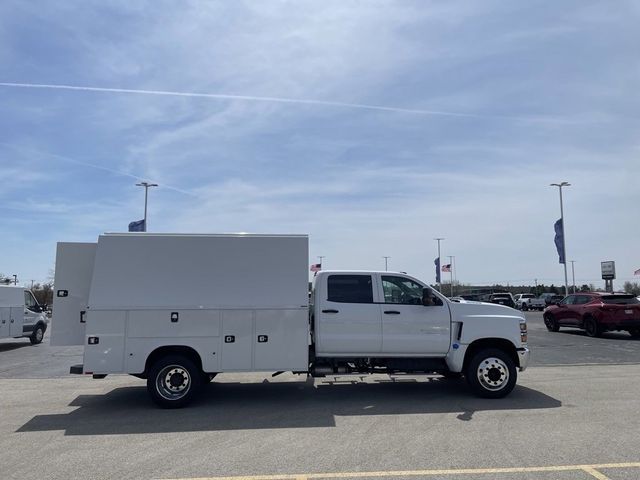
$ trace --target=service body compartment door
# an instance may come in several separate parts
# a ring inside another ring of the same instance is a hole
[[[58,243],[57,247],[53,302],[51,334],[50,344],[56,346],[84,345],[85,337],[85,317],[92,276],[97,243]]]
[[[255,355],[254,370],[259,371],[308,371],[309,336],[308,319],[308,308],[302,308],[298,309],[287,309],[257,310],[255,314]]]
[[[126,320],[127,313],[123,311],[90,311],[87,316],[87,342],[84,349],[84,371],[95,373],[124,373],[124,355]],[[89,338],[95,343],[89,344]]]
[[[225,372],[230,371],[252,371],[253,359],[254,314],[254,310],[224,310],[222,313],[222,340],[221,371]]]
[[[6,338],[10,336],[10,330],[11,308],[9,307],[0,307],[0,338]]]
[[[23,335],[24,313],[24,307],[11,307],[10,322],[10,337],[20,337]]]

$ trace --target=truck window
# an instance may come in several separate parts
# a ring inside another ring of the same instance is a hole
[[[419,284],[407,278],[394,276],[382,276],[382,281],[385,303],[402,304],[422,305],[422,293],[423,287]]]
[[[30,310],[35,311],[38,309],[38,305],[35,299],[31,293],[31,292],[24,290],[25,307]]]
[[[372,277],[369,275],[330,275],[328,278],[328,301],[344,303],[373,303],[373,296]]]

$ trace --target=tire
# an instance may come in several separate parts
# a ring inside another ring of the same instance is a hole
[[[640,338],[640,328],[633,328],[628,330],[629,334],[633,337],[631,338]]]
[[[528,311],[529,309],[528,305],[526,303],[522,303],[521,307],[522,311]]]
[[[33,332],[29,338],[32,345],[35,345],[39,344],[43,341],[45,330],[43,326],[39,324],[38,324]]]
[[[472,391],[478,396],[485,398],[502,398],[509,394],[515,386],[517,379],[517,369],[514,361],[508,353],[500,349],[494,348],[490,348],[481,350],[473,356],[466,369],[465,376]]]
[[[544,316],[544,322],[546,327],[548,331],[553,332],[558,332],[559,330],[559,325],[557,321],[551,314],[548,314]]]
[[[602,331],[595,318],[591,317],[586,317],[583,322],[583,327],[588,337],[598,337],[601,335]]]
[[[191,402],[199,391],[202,385],[203,374],[193,361],[183,355],[169,355],[160,359],[150,368],[147,380],[147,390],[153,401],[162,408],[182,408]]]

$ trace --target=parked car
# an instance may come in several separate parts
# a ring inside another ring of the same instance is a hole
[[[45,313],[47,306],[38,304],[33,294],[30,290],[17,286],[3,286],[0,286],[0,338],[28,338],[32,344],[37,344],[41,343],[44,337],[49,321]]]
[[[640,301],[636,296],[625,294],[591,293],[570,294],[556,305],[552,305],[545,310],[544,321],[548,331],[557,332],[560,327],[571,327],[584,329],[588,336],[595,337],[606,331],[619,330],[626,330],[635,338],[640,338]]]
[[[546,298],[545,301],[547,306],[551,305],[555,305],[560,302],[566,297],[563,295],[556,294]]]
[[[508,306],[514,308],[516,306],[513,298],[510,293],[505,292],[503,293],[496,293],[492,294],[489,298],[489,302],[492,303]]]
[[[467,303],[467,299],[466,301],[463,297],[458,296],[454,296],[449,298],[450,301],[458,303]]]
[[[537,297],[533,294],[529,293],[521,293],[523,294],[518,294],[513,298],[516,304],[516,308],[524,311],[536,309],[537,310],[543,310],[547,306],[544,298]]]

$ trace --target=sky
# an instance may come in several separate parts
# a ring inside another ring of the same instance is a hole
[[[322,255],[324,269],[384,269],[384,256],[389,256],[389,269],[406,272],[433,284],[438,236],[444,264],[454,255],[458,282],[469,284],[563,284],[563,269],[555,250],[553,225],[560,215],[558,189],[548,184],[567,180],[572,186],[563,189],[567,259],[575,261],[576,283],[601,285],[600,261],[615,260],[619,287],[640,267],[640,55],[640,3],[631,0],[616,2],[582,0],[558,2],[359,0],[289,1],[2,1],[0,9],[0,274],[17,275],[21,284],[47,280],[55,263],[56,241],[93,242],[103,232],[126,232],[128,223],[143,217],[144,190],[134,184],[145,179],[161,185],[149,192],[148,229],[152,232],[228,233],[233,232],[310,234],[310,264]]]

